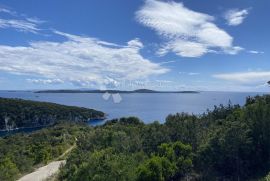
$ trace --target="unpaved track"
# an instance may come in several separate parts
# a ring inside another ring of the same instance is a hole
[[[43,181],[45,180],[56,173],[59,169],[61,165],[61,164],[65,164],[65,160],[61,160],[63,161],[54,161],[43,167],[41,167],[35,171],[31,173],[24,176],[17,181]]]
[[[18,181],[43,181],[47,179],[51,176],[58,172],[59,169],[62,163],[64,165],[66,162],[66,160],[59,160],[61,159],[70,152],[76,147],[76,142],[75,144],[65,151],[62,155],[56,159],[61,161],[54,161],[45,166],[39,168],[33,172],[26,175],[19,179]]]

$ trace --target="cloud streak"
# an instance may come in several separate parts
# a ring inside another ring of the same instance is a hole
[[[38,26],[43,23],[46,22],[36,18],[30,18],[25,15],[18,14],[17,12],[5,8],[1,8],[0,6],[0,13],[5,13],[10,15],[12,17],[10,18],[0,18],[0,28],[4,29],[11,28],[12,28],[18,31],[25,32],[29,32],[37,34],[41,30]]]
[[[29,21],[13,19],[1,19],[0,17],[0,28],[5,28],[3,29],[9,28],[13,28],[17,30],[18,31],[27,32],[36,33],[40,30],[35,23],[33,23]]]
[[[184,75],[190,75],[191,76],[200,75],[200,73],[196,72],[179,72],[179,74]]]
[[[249,51],[248,52],[248,53],[255,54],[264,54],[264,52],[263,51],[251,50]]]
[[[237,72],[233,73],[217,74],[213,75],[214,78],[216,78],[229,81],[235,82],[246,83],[250,84],[251,83],[265,83],[270,80],[270,71],[251,71],[249,72]]]
[[[191,10],[186,7],[181,3],[177,3],[172,1],[168,2],[164,2],[155,0],[146,0],[144,6],[136,12],[136,20],[143,25],[152,29],[158,33],[162,37],[165,42],[163,46],[158,52],[159,55],[164,55],[170,52],[174,52],[176,55],[184,57],[199,57],[208,53],[221,51],[228,54],[235,54],[242,50],[242,48],[233,46],[233,38],[225,31],[217,26],[214,22],[214,17],[207,14],[202,13]]]
[[[17,13],[14,11],[10,10],[6,8],[0,7],[0,13],[4,13],[14,16],[16,16]]]

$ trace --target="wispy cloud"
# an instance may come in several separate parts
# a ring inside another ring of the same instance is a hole
[[[11,15],[16,16],[17,13],[14,11],[10,10],[6,8],[0,7],[0,13],[5,13]]]
[[[259,83],[263,84],[270,80],[270,71],[251,71],[249,72],[239,72],[231,73],[217,74],[213,75],[213,77],[224,80],[235,82],[245,83],[250,84],[255,83]]]
[[[199,75],[201,73],[193,72],[189,72],[188,75]]]
[[[264,52],[263,51],[251,50],[247,52],[250,52],[248,53],[255,54],[264,54]]]
[[[184,75],[191,75],[189,76],[199,75],[201,73],[195,72],[179,72],[179,74]]]
[[[232,10],[228,10],[225,14],[224,17],[226,20],[228,25],[232,26],[236,26],[242,24],[244,20],[247,16],[249,14],[249,10],[247,9],[240,10],[238,9],[230,9]]]
[[[41,24],[47,22],[43,20],[38,19],[40,18],[33,17],[35,18],[27,18],[25,19],[29,22],[31,22],[35,24]]]
[[[1,19],[0,17],[0,28],[13,28],[19,31],[27,32],[36,33],[40,30],[35,23],[29,22],[29,21],[13,19]]]
[[[165,64],[175,63],[177,61],[165,61],[158,64],[162,65]]]
[[[62,36],[66,38],[66,40],[62,42],[41,41],[37,42],[33,42],[28,46],[10,46],[0,45],[0,70],[3,71],[14,74],[23,74],[38,78],[28,79],[35,83],[53,83],[70,82],[74,84],[87,87],[93,85],[100,85],[112,82],[113,81],[134,80],[146,78],[153,75],[163,74],[169,71],[168,69],[145,58],[139,53],[144,44],[138,39],[131,40],[125,45],[120,45],[89,37],[77,36],[57,31],[55,32],[58,36]]]
[[[65,83],[60,79],[27,79],[28,82],[40,84],[58,84]]]
[[[1,15],[0,18],[0,28],[4,29],[11,28],[12,28],[18,31],[26,32],[37,33],[41,30],[38,26],[43,23],[46,22],[36,18],[27,17],[26,15],[22,15],[14,11],[5,8],[1,8],[0,6],[0,12],[9,14],[12,17],[8,18],[1,18]]]
[[[177,3],[172,1],[166,2],[159,1],[155,0],[146,0],[145,4],[141,9],[136,12],[136,20],[142,24],[156,31],[165,41],[164,45],[158,52],[159,55],[164,55],[171,51],[180,56],[187,57],[199,57],[207,53],[222,51],[223,53],[236,54],[244,48],[233,46],[233,38],[225,31],[217,26],[214,22],[214,17],[207,14],[202,13],[191,10],[186,7],[181,3]]]

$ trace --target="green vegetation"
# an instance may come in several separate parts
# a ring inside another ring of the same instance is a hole
[[[85,122],[93,118],[103,118],[105,113],[91,109],[82,108],[70,106],[65,106],[51,103],[30,101],[18,99],[12,99],[0,98],[0,129],[12,129],[16,128],[29,127],[44,126],[53,124],[59,120],[63,120],[79,122]]]
[[[122,118],[118,120],[113,120],[100,127],[96,127],[90,131],[78,137],[77,148],[68,159],[66,165],[62,168],[59,176],[59,180],[139,180],[180,180],[184,179],[205,180],[256,180],[266,177],[270,170],[270,96],[261,96],[263,97],[247,98],[246,105],[242,107],[235,105],[220,106],[200,116],[184,114],[169,115],[164,125],[157,122],[146,125],[136,118]]]
[[[270,172],[267,176],[260,180],[261,181],[270,181]]]
[[[102,126],[94,127],[89,127],[76,124],[62,124],[27,135],[20,134],[0,139],[0,180],[13,180],[16,175],[27,172],[35,165],[42,163],[46,163],[50,160],[59,156],[66,149],[74,143],[76,137],[76,148],[68,155],[66,165],[61,168],[57,179],[69,181],[94,180],[127,181],[125,180],[139,181],[204,180],[240,180],[260,180],[264,181],[269,180],[270,166],[270,96],[266,95],[253,98],[247,98],[245,106],[241,107],[237,105],[218,106],[202,115],[198,116],[183,113],[168,116],[165,123],[154,122],[146,125],[138,119],[133,117],[111,120]],[[59,146],[61,151],[56,151]],[[25,165],[30,165],[28,169]]]
[[[46,128],[39,131],[28,134],[18,134],[11,136],[0,138],[0,181],[7,181],[14,180],[21,175],[32,171],[34,168],[47,163],[52,160],[57,158],[65,152],[69,148],[75,143],[76,136],[82,133],[85,129],[85,125],[77,125],[70,123],[61,123],[63,124],[58,124],[51,128]]]

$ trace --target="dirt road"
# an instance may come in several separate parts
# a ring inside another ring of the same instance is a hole
[[[26,175],[18,180],[19,181],[43,181],[45,180],[56,173],[59,169],[61,165],[61,164],[65,164],[66,161],[64,160],[60,160],[62,161],[54,161],[43,167],[42,167],[31,173]]]
[[[45,166],[39,168],[33,172],[26,175],[19,179],[18,181],[43,181],[47,179],[51,176],[58,172],[59,168],[60,168],[61,164],[65,164],[66,162],[66,160],[64,160],[65,155],[66,155],[70,152],[76,147],[76,142],[75,144],[65,151],[62,155],[56,159],[61,161],[54,161]]]

